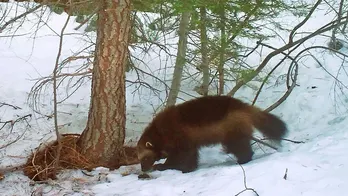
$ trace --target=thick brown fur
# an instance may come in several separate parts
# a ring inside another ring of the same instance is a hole
[[[279,141],[286,134],[287,130],[285,123],[274,115],[263,111],[253,106],[247,104],[237,99],[227,96],[207,96],[184,102],[184,103],[169,107],[158,113],[151,123],[145,129],[137,145],[138,153],[138,157],[141,162],[142,171],[147,171],[151,169],[163,170],[168,169],[176,169],[184,172],[190,172],[196,169],[198,165],[198,149],[203,146],[221,143],[226,153],[230,153],[235,155],[239,164],[248,163],[252,158],[253,152],[251,148],[250,140],[255,128],[272,140]],[[153,166],[154,162],[164,157],[167,158],[164,164],[158,164]]]

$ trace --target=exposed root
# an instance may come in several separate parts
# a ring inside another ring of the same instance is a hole
[[[49,179],[56,179],[57,173],[64,169],[84,169],[89,171],[96,167],[100,166],[100,163],[95,163],[88,160],[85,156],[80,153],[80,149],[76,143],[80,136],[79,134],[64,134],[61,139],[62,147],[60,155],[59,163],[55,164],[57,160],[56,159],[58,145],[57,141],[52,142],[48,144],[43,144],[39,146],[38,150],[34,152],[29,158],[23,169],[25,175],[31,179],[37,181],[45,181]],[[124,146],[120,157],[118,157],[119,162],[118,166],[135,164],[139,163],[136,152],[136,147]]]
[[[80,154],[76,142],[79,137],[79,135],[72,134],[62,135],[62,144],[61,155],[59,161],[57,165],[58,168],[54,168],[55,162],[57,161],[56,158],[58,145],[57,141],[52,142],[48,144],[44,144],[39,147],[37,151],[32,154],[29,158],[23,170],[25,175],[26,175],[31,179],[37,181],[41,181],[49,179],[56,179],[56,173],[64,169],[92,169],[96,165],[88,161],[84,156]]]

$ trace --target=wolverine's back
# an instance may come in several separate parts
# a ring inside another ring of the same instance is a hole
[[[226,116],[230,111],[235,110],[243,109],[249,107],[248,105],[237,99],[227,96],[207,96],[187,101],[178,105],[174,106],[176,111],[178,114],[178,118],[182,123],[197,124],[197,123],[202,124],[207,124],[221,120],[226,117]]]

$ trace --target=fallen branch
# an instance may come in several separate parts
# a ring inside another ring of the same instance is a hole
[[[283,138],[282,140],[291,142],[296,144],[305,143],[304,141],[297,141]]]
[[[252,136],[252,140],[254,140],[254,141],[262,144],[271,148],[275,150],[279,150],[277,148],[263,141]]]
[[[252,141],[253,140],[256,142],[258,142],[267,146],[274,149],[276,148],[270,145],[271,144],[266,143],[263,141],[261,140],[271,140],[273,139],[266,138],[258,139],[254,137],[252,137]],[[296,144],[305,143],[304,141],[299,141],[283,138],[279,139],[282,140],[294,143]]]

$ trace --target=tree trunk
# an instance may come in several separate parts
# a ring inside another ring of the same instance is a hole
[[[200,19],[201,17],[200,28],[201,32],[200,33],[201,45],[201,49],[202,61],[201,66],[203,74],[203,79],[202,86],[203,96],[207,96],[208,95],[209,79],[210,79],[209,74],[208,54],[208,45],[207,47],[208,41],[206,25],[207,23],[206,9],[205,7],[201,7],[200,10]]]
[[[226,22],[225,13],[225,7],[224,5],[221,11],[220,20],[221,24],[220,28],[221,36],[220,54],[218,67],[219,79],[219,89],[218,94],[220,95],[224,94],[224,70],[226,45],[226,33],[225,26]]]
[[[328,46],[336,50],[340,50],[343,46],[342,42],[337,39],[336,36],[336,35],[338,32],[340,25],[336,25],[336,26],[332,31],[331,39]],[[342,20],[343,16],[344,0],[341,0],[340,3],[339,9],[337,15],[338,24]]]
[[[171,87],[168,97],[166,105],[166,107],[173,105],[175,105],[178,94],[180,89],[182,76],[183,68],[185,64],[186,60],[187,41],[188,37],[189,28],[189,24],[191,13],[186,11],[182,13],[179,29],[179,40],[177,54],[176,60]]]
[[[128,50],[128,38],[130,31],[130,0],[100,0],[100,10],[98,14],[97,41],[96,46],[92,80],[91,101],[87,125],[78,142],[81,151],[89,160],[102,166],[111,167],[118,167],[120,162],[125,136],[125,122],[126,118],[125,95],[125,65],[127,60]]]

